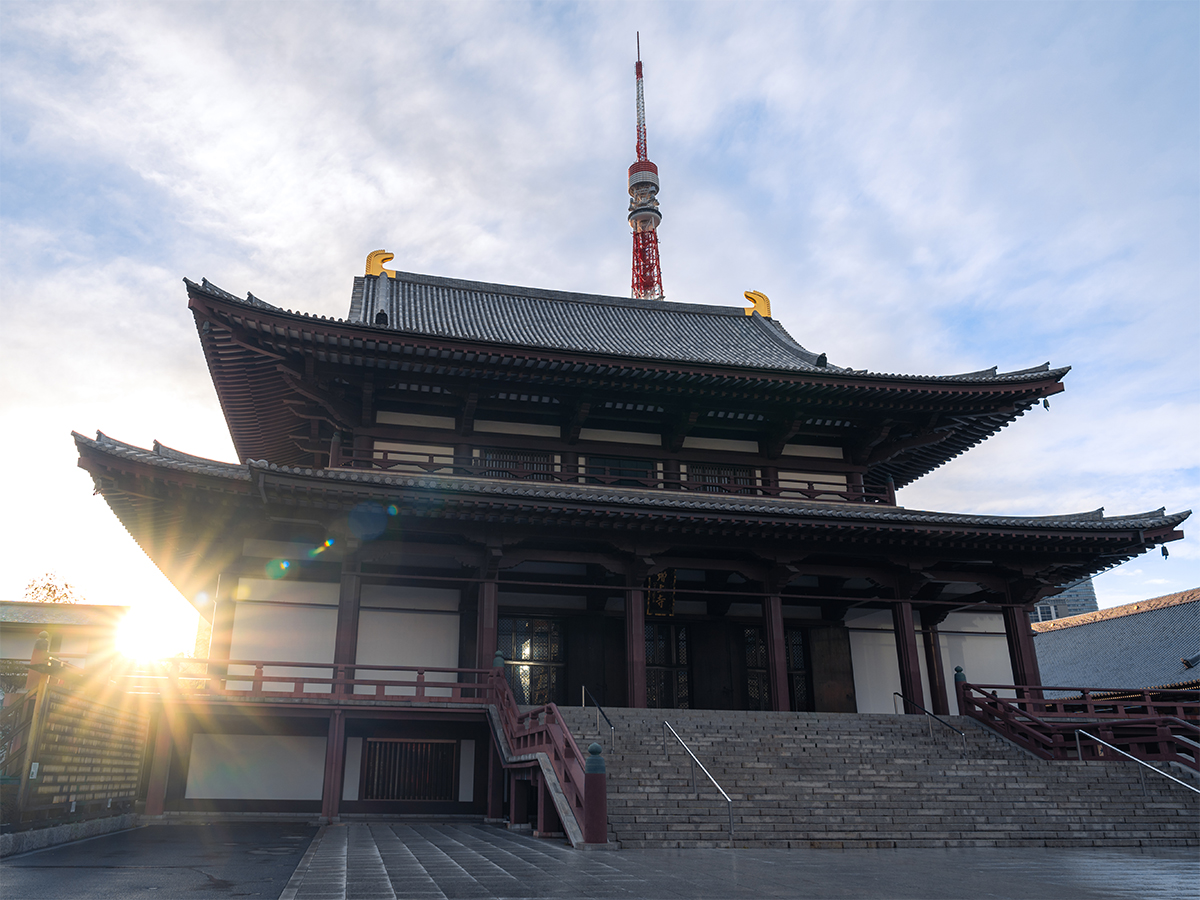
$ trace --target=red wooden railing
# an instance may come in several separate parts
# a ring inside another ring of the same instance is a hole
[[[323,703],[386,701],[392,703],[420,705],[468,704],[481,707],[495,705],[508,747],[517,756],[546,753],[578,823],[582,826],[584,799],[584,760],[555,703],[522,712],[501,668],[487,669],[330,664],[288,661],[171,659],[138,666],[117,676],[118,682],[128,693],[158,695],[166,698],[270,701],[281,699],[295,699]]]
[[[972,717],[1043,759],[1121,759],[1117,754],[1106,753],[1099,742],[1075,734],[1079,730],[1086,731],[1139,759],[1178,762],[1200,772],[1200,692],[1184,690],[1132,690],[1022,685],[977,685],[961,682],[956,685],[960,713]],[[1002,691],[1016,697],[999,696]]]
[[[584,760],[572,735],[554,703],[521,712],[511,689],[501,669],[493,669],[489,680],[509,747],[516,756],[544,752],[549,758],[564,794],[581,828],[584,823]]]
[[[802,480],[787,471],[774,478],[761,473],[763,467],[743,466],[744,473],[698,475],[691,471],[706,464],[680,463],[692,475],[659,473],[637,465],[633,459],[627,466],[481,459],[474,457],[415,453],[411,451],[344,447],[335,443],[330,454],[330,468],[378,469],[397,473],[434,474],[570,484],[585,484],[723,494],[776,497],[786,499],[825,500],[895,505],[895,492],[890,486],[848,485],[843,481]]]

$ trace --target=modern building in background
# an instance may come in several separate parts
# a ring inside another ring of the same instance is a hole
[[[1092,579],[1087,578],[1070,585],[1059,594],[1038,602],[1030,614],[1031,622],[1041,622],[1098,611],[1098,604]]]
[[[1106,609],[1034,624],[1035,645],[1044,684],[1064,687],[1117,688],[1187,688],[1200,686],[1200,588]]]

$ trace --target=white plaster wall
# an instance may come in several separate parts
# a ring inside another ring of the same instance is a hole
[[[850,640],[857,709],[860,713],[895,713],[892,693],[900,690],[899,670],[894,637],[891,630],[850,631]]]
[[[236,599],[266,602],[276,602],[338,606],[340,585],[335,582],[307,582],[250,578],[239,578]]]
[[[458,801],[468,803],[472,801],[474,788],[475,741],[471,739],[465,739],[460,742],[459,753],[459,786]]]
[[[191,799],[304,800],[320,800],[322,796],[326,742],[326,737],[309,736],[220,734],[194,734],[192,740],[185,797]]]
[[[446,613],[361,609],[360,613],[356,661],[364,665],[383,665],[417,667],[455,668],[458,664],[459,632],[460,616]],[[412,681],[416,673],[395,674],[361,671],[356,673],[358,678]],[[454,681],[456,676],[452,673],[429,673],[427,681]],[[404,696],[414,694],[416,689],[409,687],[389,688],[386,693]],[[430,696],[450,696],[449,690],[434,690],[426,692]],[[356,693],[373,693],[373,689],[367,686],[358,686]]]
[[[405,586],[367,585],[362,586],[360,593],[360,607],[421,610],[458,611],[460,602],[460,592],[456,589],[449,589]]]
[[[242,602],[236,605],[230,652],[230,659],[275,660],[290,662],[333,663],[337,615],[337,608],[312,606],[290,606]],[[303,675],[329,678],[333,670],[267,666],[264,675]],[[265,689],[291,692],[294,688],[292,681],[266,685]],[[253,674],[253,669],[247,666],[230,666],[230,674]],[[229,681],[230,690],[248,690],[251,683]],[[321,693],[329,692],[329,685],[310,685],[305,690]]]
[[[1002,634],[968,634],[940,633],[939,638],[943,661],[943,669],[946,680],[948,709],[957,714],[957,701],[954,691],[955,666],[962,666],[968,682],[976,684],[1013,684],[1014,680],[1006,637]],[[1012,697],[1016,694],[1012,690],[996,692],[1001,696]]]

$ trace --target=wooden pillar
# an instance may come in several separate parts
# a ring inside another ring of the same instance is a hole
[[[479,583],[477,611],[477,646],[476,667],[488,669],[492,667],[497,648],[498,634],[498,582],[495,576]]]
[[[345,764],[345,730],[344,711],[335,710],[330,713],[328,728],[327,745],[325,761],[321,816],[328,821],[333,821],[338,817],[343,787]]]
[[[931,711],[938,715],[948,715],[949,711],[938,629],[938,625],[946,618],[946,611],[926,609],[921,611],[921,619],[923,630],[924,649],[926,657],[926,666],[929,678],[931,694]]]
[[[509,790],[509,827],[524,831],[520,826],[528,826],[528,786],[527,781],[518,777],[517,773],[514,771],[510,773]]]
[[[343,559],[340,583],[334,654],[334,663],[338,666],[353,664],[356,660],[359,625],[359,616],[362,582],[358,554],[348,549]],[[343,677],[353,677],[353,670],[343,669]]]
[[[488,782],[486,804],[485,822],[494,823],[503,822],[504,769],[494,737],[489,743],[488,770]]]
[[[924,701],[912,607],[911,601],[900,601],[894,603],[892,607],[894,632],[897,652],[900,680],[900,692],[911,702],[924,706]],[[906,702],[905,713],[920,714],[920,710]]]
[[[534,837],[547,837],[559,835],[563,830],[554,804],[552,795],[547,785],[545,775],[539,770],[536,775],[537,792],[536,811],[537,828],[534,833]]]
[[[1022,606],[1006,605],[1002,608],[1014,682],[1018,685],[1040,685],[1041,681],[1031,625],[1026,608]],[[1018,696],[1024,696],[1026,692],[1018,692]]]
[[[217,590],[215,594],[209,654],[210,659],[228,659],[230,655],[236,606],[236,590],[239,576],[229,573],[222,573],[218,578]]]
[[[780,594],[769,594],[764,599],[764,635],[766,643],[768,660],[768,677],[773,709],[777,711],[790,711],[790,702],[788,684],[786,650],[781,598]]]
[[[627,706],[631,708],[646,708],[645,592],[642,577],[631,578],[625,593],[625,641],[627,672]]]
[[[145,816],[160,816],[164,813],[166,792],[173,746],[170,718],[165,702],[160,709],[157,724],[149,778],[146,803],[144,811]]]

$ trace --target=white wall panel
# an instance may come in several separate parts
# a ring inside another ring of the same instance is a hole
[[[858,713],[895,713],[892,693],[900,690],[899,670],[894,636],[891,630],[850,631],[852,663]]]
[[[947,686],[948,702],[950,711],[957,714],[957,701],[954,690],[954,671],[956,666],[962,666],[968,682],[976,684],[1014,684],[1006,637],[1002,635],[986,634],[949,634],[941,633],[939,637]],[[1014,691],[998,691],[999,696],[1014,697]]]
[[[475,740],[465,739],[460,742],[459,771],[459,791],[458,798],[459,802],[469,802],[473,801],[475,762]]]
[[[340,585],[335,582],[306,582],[285,580],[263,579],[239,577],[236,599],[245,600],[338,606]]]
[[[192,740],[185,797],[191,799],[300,800],[320,800],[322,796],[326,742],[326,737],[311,736],[221,734],[194,734]]]
[[[364,665],[385,665],[415,667],[456,668],[458,663],[460,617],[433,612],[414,612],[362,609],[360,613],[356,661]],[[414,680],[416,673],[400,674],[389,677],[387,673],[360,671],[356,677],[384,680]],[[456,677],[452,674],[429,673],[428,681],[453,681]],[[387,694],[412,695],[415,689],[408,687],[387,688]],[[449,696],[449,691],[429,691],[429,696]],[[356,693],[372,693],[373,689],[361,685]]]
[[[230,659],[269,660],[292,662],[333,663],[336,631],[337,609],[324,607],[298,607],[268,604],[238,603],[235,612],[230,652]],[[330,677],[331,669],[304,669],[297,667],[266,667],[264,675],[306,675],[312,677]],[[267,690],[293,691],[293,682],[266,685]],[[230,666],[230,674],[252,674],[253,669],[246,666]],[[231,682],[229,688],[235,690],[247,690],[250,682]],[[312,692],[327,693],[329,685],[313,685],[306,688]]]
[[[424,610],[435,610],[457,612],[460,604],[460,592],[456,589],[402,586],[372,585],[366,584],[361,587],[360,600],[360,607],[367,607]]]

